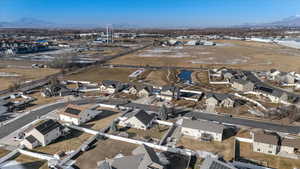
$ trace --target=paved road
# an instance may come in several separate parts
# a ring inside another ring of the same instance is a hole
[[[102,66],[110,67],[113,66],[111,67],[122,68],[135,68],[137,69],[142,68],[149,69],[153,69],[157,70],[157,69],[161,70],[174,69],[179,69],[196,70],[208,70],[207,68],[193,67],[185,67],[169,66],[153,66],[147,65],[149,66],[136,65],[116,64],[102,64]]]
[[[227,117],[225,116],[206,113],[196,112],[188,112],[184,115],[187,117],[194,117],[198,119],[210,120],[225,123],[229,123],[229,124],[246,126],[254,128],[258,128],[275,131],[280,132],[296,134],[300,133],[300,126],[288,126],[270,123],[244,119],[238,118]],[[68,103],[57,103],[52,105],[51,105],[32,112],[21,117],[4,126],[0,127],[0,139],[1,139],[28,124],[33,121],[38,117],[48,114],[50,112],[63,107]],[[75,101],[69,102],[73,104],[77,104],[102,103],[113,104],[118,105],[122,105],[125,107],[133,107],[143,109],[149,111],[159,111],[161,107],[140,104],[134,103],[127,103],[126,101],[116,100],[105,100],[100,98],[98,99],[86,99]],[[175,110],[180,113],[185,110]]]
[[[246,126],[248,127],[255,128],[259,128],[267,130],[272,130],[272,131],[288,133],[295,134],[299,134],[300,132],[300,126],[290,126],[277,124],[252,120],[245,119],[241,118],[237,118],[226,116],[200,112],[196,111],[189,111],[191,112],[187,112],[184,116],[189,117],[195,117],[196,119],[200,119],[214,121],[236,125]],[[160,107],[154,106],[145,105],[136,103],[127,103],[129,104],[124,104],[125,108],[126,106],[130,107],[134,107],[150,111],[154,111],[158,112],[160,109]],[[183,110],[177,109],[174,111],[180,113],[186,111],[187,110]]]
[[[55,109],[61,108],[67,104],[68,103],[57,103],[40,109],[35,111],[30,112],[30,113],[23,116],[11,122],[6,125],[0,127],[0,139],[5,137],[10,134],[26,125],[33,121],[37,119],[37,117],[40,117],[47,114],[52,111],[57,110]],[[82,100],[70,102],[70,103],[75,104],[84,104],[91,103],[95,102],[95,100],[87,99],[86,100]]]

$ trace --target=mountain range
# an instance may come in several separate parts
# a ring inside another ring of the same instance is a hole
[[[91,24],[87,25],[79,24],[59,24],[33,18],[20,18],[22,19],[16,21],[10,22],[1,22],[0,20],[0,28],[96,28],[105,27],[105,25],[99,26],[101,25]],[[297,16],[292,16],[281,20],[268,23],[263,23],[253,24],[249,23],[241,25],[231,27],[300,27],[300,15],[295,15]],[[129,29],[136,28],[134,29],[142,28],[144,28],[143,27],[136,25],[132,25],[124,23],[125,24],[113,24],[114,29]]]

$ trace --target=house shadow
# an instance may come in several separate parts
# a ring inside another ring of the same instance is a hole
[[[223,140],[229,139],[230,138],[234,136],[235,136],[238,131],[238,128],[237,127],[229,126],[225,128],[223,132]]]
[[[25,169],[29,169],[40,168],[47,162],[45,161],[37,161],[33,162],[23,163],[20,165]],[[12,168],[14,168],[13,165]],[[18,166],[15,167],[18,168]]]
[[[264,168],[264,166],[256,162],[251,160],[252,159],[247,159],[243,157],[239,157],[237,160],[237,161],[251,164],[259,166],[263,166]]]

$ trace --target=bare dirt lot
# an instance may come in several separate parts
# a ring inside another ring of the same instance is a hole
[[[229,66],[234,68],[253,69],[263,70],[272,68],[276,68],[287,71],[298,71],[300,68],[300,58],[299,60],[300,50],[285,47],[274,44],[255,42],[228,40],[217,40],[216,42],[222,45],[210,46],[199,46],[167,47],[160,47],[148,48],[144,50],[112,60],[111,63],[116,64],[148,65],[169,66],[203,67],[212,67]]]
[[[16,77],[4,77],[0,76],[0,90],[6,89],[11,85],[15,83],[22,82],[20,83],[25,82],[27,81],[40,79],[49,75],[60,72],[56,69],[44,68],[40,69],[28,68],[0,68],[0,72],[3,73],[5,73],[17,75]]]

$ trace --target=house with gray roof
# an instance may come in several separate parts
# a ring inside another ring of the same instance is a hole
[[[232,95],[227,94],[215,93],[207,93],[205,96],[206,99],[205,102],[208,107],[218,107],[216,106],[223,107],[234,107],[235,100],[234,100]]]
[[[49,144],[53,141],[60,137],[62,134],[62,125],[56,121],[52,120],[53,119],[49,119],[37,123],[34,127],[27,132],[25,132],[25,138],[21,143],[22,146],[23,144],[26,148],[30,149],[33,148],[37,146],[36,140],[38,141],[38,145],[45,146]]]
[[[242,79],[233,79],[232,82],[232,88],[236,89],[235,90],[244,92],[253,91],[254,87],[254,83],[253,83],[250,81]]]
[[[157,94],[157,97],[162,99],[165,100],[171,101],[173,99],[178,99],[179,95],[180,89],[175,86],[170,86],[166,85],[168,86],[163,86],[159,94]]]
[[[153,114],[149,114],[143,110],[136,109],[132,111],[127,113],[121,117],[119,119],[119,125],[125,127],[129,127],[146,130],[147,128],[151,127],[153,122],[155,119],[155,115]]]
[[[197,120],[183,119],[182,122],[181,127],[181,131],[182,135],[205,141],[222,141],[223,139],[223,132],[225,127],[224,125],[209,121],[201,120]]]
[[[126,88],[126,85],[118,81],[112,80],[106,80],[102,81],[102,82],[100,86],[100,92],[105,93],[111,94],[122,91],[122,90]]]
[[[202,164],[200,168],[203,169],[237,169],[237,168],[230,164],[212,157],[208,156],[209,157],[206,157]]]
[[[109,169],[107,165],[113,169],[164,169],[165,167],[160,161],[160,160],[156,152],[151,148],[145,145],[142,145],[135,149],[132,154],[134,155],[128,156],[118,157],[100,162],[98,165],[98,169]],[[107,168],[100,168],[101,165],[101,167],[105,166]]]

